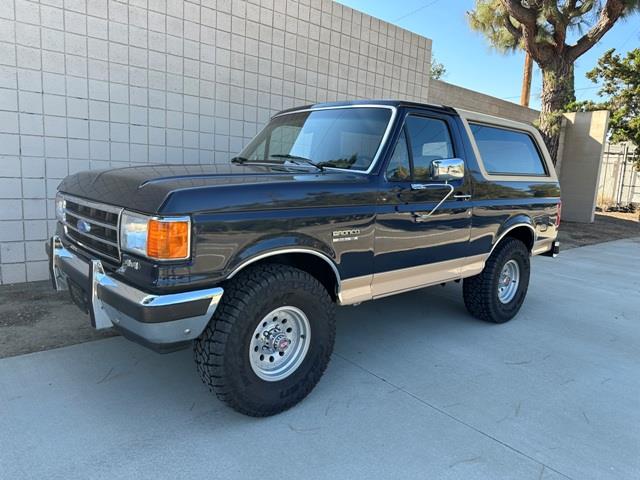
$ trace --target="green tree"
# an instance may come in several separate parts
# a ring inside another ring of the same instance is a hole
[[[430,76],[432,79],[441,80],[446,74],[446,68],[443,63],[438,62],[434,56],[431,61],[430,68]]]
[[[597,43],[618,20],[640,9],[640,0],[476,0],[475,7],[468,15],[471,27],[485,35],[493,47],[504,52],[521,49],[527,51],[542,70],[541,113],[538,126],[542,133],[550,153],[555,162],[557,154],[562,114],[565,106],[575,100],[574,79],[574,62]],[[567,35],[576,29],[582,34],[574,44],[567,44]]]
[[[619,142],[628,141],[633,142],[636,146],[640,146],[640,47],[628,52],[624,58],[615,53],[615,49],[611,49],[604,53],[593,70],[589,71],[586,76],[595,83],[602,83],[598,94],[605,99],[601,103],[589,101],[579,102],[569,106],[576,110],[588,111],[599,109],[608,109],[611,115],[609,125],[612,142]]]
[[[609,129],[611,141],[616,142],[629,141],[640,147],[640,48],[628,52],[624,58],[616,54],[614,49],[607,50],[599,60],[597,66],[586,74],[594,83],[602,83],[598,95],[605,98],[603,102],[584,101],[571,103],[567,108],[573,111],[589,111],[606,109],[610,111]],[[635,165],[640,171],[640,158]]]

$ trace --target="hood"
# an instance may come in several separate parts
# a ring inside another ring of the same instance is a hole
[[[293,200],[297,192],[305,198],[318,200],[317,194],[326,194],[330,191],[329,184],[368,184],[366,175],[337,171],[320,172],[313,169],[296,169],[266,166],[226,164],[222,165],[153,165],[104,170],[83,171],[69,176],[63,180],[59,187],[61,192],[91,200],[145,213],[170,214],[256,209],[275,208]]]

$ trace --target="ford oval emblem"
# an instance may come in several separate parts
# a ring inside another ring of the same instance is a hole
[[[89,233],[91,230],[91,224],[84,220],[80,219],[77,222],[76,226],[79,232],[84,233]]]

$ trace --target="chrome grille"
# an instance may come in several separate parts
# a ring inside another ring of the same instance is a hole
[[[63,226],[67,238],[82,248],[105,259],[120,262],[119,233],[119,225],[122,208],[89,201],[75,197],[64,195],[65,204]]]

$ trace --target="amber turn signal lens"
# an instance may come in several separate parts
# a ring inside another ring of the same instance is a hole
[[[183,221],[162,221],[151,219],[148,224],[147,255],[152,258],[159,259],[183,259],[189,257],[189,222]]]

